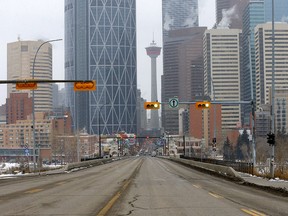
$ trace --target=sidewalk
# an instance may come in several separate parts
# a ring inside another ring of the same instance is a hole
[[[246,184],[249,184],[263,188],[264,187],[266,187],[268,189],[272,189],[279,192],[284,192],[282,193],[288,196],[288,181],[282,180],[277,178],[275,179],[268,179],[260,177],[250,175],[250,174],[238,172],[239,174]]]

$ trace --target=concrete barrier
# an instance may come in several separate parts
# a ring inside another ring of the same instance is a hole
[[[208,163],[204,163],[196,161],[171,157],[167,159],[180,163],[193,167],[211,172],[213,172],[221,175],[227,177],[232,178],[236,180],[243,181],[242,177],[232,168],[231,167],[213,164]]]
[[[104,164],[109,163],[117,159],[113,158],[110,158],[108,159],[98,159],[85,161],[72,163],[67,164],[64,169],[65,171],[69,171],[77,168],[84,168],[94,166],[98,166]]]

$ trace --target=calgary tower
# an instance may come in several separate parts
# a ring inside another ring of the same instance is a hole
[[[158,101],[157,90],[157,73],[156,68],[157,64],[157,57],[160,55],[161,51],[161,47],[157,47],[155,42],[153,40],[149,47],[146,48],[147,55],[151,58],[151,101]],[[159,114],[158,110],[151,110],[151,116],[150,125],[151,129],[158,129],[160,128],[159,123]]]

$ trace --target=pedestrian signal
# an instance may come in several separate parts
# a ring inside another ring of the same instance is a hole
[[[74,82],[74,91],[92,91],[96,90],[96,81],[94,80],[90,80],[92,81],[84,81]]]
[[[18,82],[20,83],[16,83],[16,89],[19,90],[32,90],[37,89],[37,83],[35,82]]]
[[[195,106],[196,106],[197,109],[209,109],[210,107],[210,102],[204,101],[200,102],[196,102]]]
[[[144,104],[144,108],[147,109],[151,109],[155,110],[160,108],[160,102],[145,102]]]

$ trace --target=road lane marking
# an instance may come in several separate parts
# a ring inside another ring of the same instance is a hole
[[[202,187],[198,185],[192,185],[195,187],[199,189]]]
[[[66,181],[62,181],[64,182],[59,182],[55,185],[62,185],[66,183]]]
[[[119,199],[121,195],[126,189],[128,187],[132,180],[136,175],[136,173],[138,173],[143,163],[143,161],[142,159],[140,164],[138,164],[138,165],[128,180],[126,180],[124,184],[118,191],[110,200],[100,211],[97,215],[98,216],[105,216],[108,212],[113,206],[118,199]]]
[[[43,189],[33,189],[25,192],[26,194],[30,193],[29,194],[33,193],[37,193],[38,192],[43,191]]]
[[[209,192],[210,195],[216,198],[223,198],[223,197],[214,193]]]
[[[131,181],[131,179],[127,181],[126,181],[122,188],[114,195],[106,205],[97,215],[98,216],[105,216],[107,213],[112,207],[117,200],[118,200],[122,193],[127,188]]]
[[[266,216],[266,215],[252,209],[247,210],[249,209],[241,209],[242,211],[250,215],[255,216]]]

